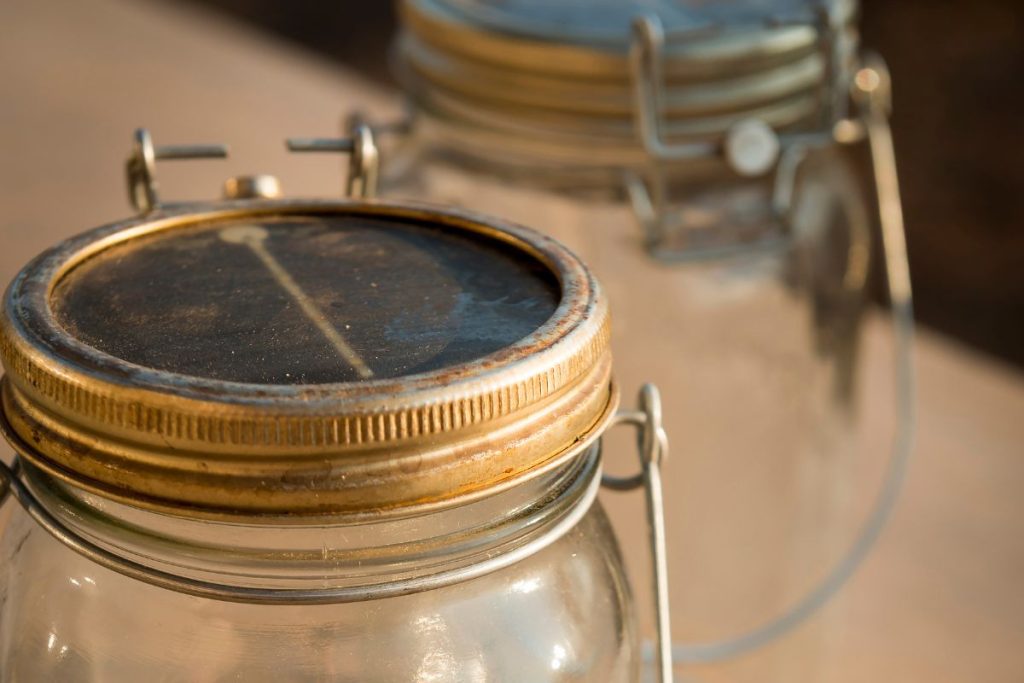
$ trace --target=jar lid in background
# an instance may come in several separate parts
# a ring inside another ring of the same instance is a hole
[[[635,124],[635,90],[630,67],[631,23],[635,17],[656,14],[665,30],[663,101],[664,127],[670,142],[720,141],[734,123],[756,118],[779,130],[817,130],[831,124],[832,84],[847,67],[855,46],[854,3],[847,0],[776,0],[740,0],[719,3],[592,0],[405,0],[402,4],[404,29],[397,46],[402,81],[418,106],[447,143],[470,154],[513,164],[630,167],[650,162],[640,143]]]
[[[133,505],[212,516],[399,512],[458,503],[503,489],[557,466],[589,446],[614,411],[606,302],[585,266],[556,242],[525,229],[464,213],[396,203],[297,202],[277,200],[179,207],[86,233],[43,254],[22,271],[7,291],[0,328],[0,355],[7,373],[3,388],[3,411],[30,464],[86,490]]]

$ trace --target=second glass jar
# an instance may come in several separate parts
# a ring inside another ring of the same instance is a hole
[[[384,196],[413,197],[471,208],[528,225],[539,225],[582,256],[604,282],[615,314],[613,333],[617,377],[627,395],[652,379],[662,388],[666,427],[675,445],[672,498],[668,501],[674,628],[681,671],[715,680],[815,680],[824,626],[805,627],[766,648],[746,647],[735,636],[757,631],[809,594],[849,545],[850,475],[857,454],[852,437],[857,417],[857,360],[868,278],[876,254],[868,199],[845,141],[852,137],[849,98],[857,45],[853,3],[737,3],[652,13],[635,3],[494,3],[481,0],[408,0],[402,4],[404,27],[396,46],[399,75],[413,105],[410,127],[399,132],[372,123],[383,148],[380,191]],[[638,557],[642,540],[625,538],[626,557]]]

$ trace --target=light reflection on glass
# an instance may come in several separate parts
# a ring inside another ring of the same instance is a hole
[[[565,649],[562,645],[556,644],[553,648],[553,656],[551,662],[551,668],[553,671],[557,671],[561,670],[565,663],[567,654]]]
[[[529,577],[531,578],[517,580],[511,584],[511,590],[519,593],[526,594],[536,591],[540,586],[540,581],[539,577]]]
[[[422,639],[428,652],[422,659],[417,670],[416,680],[425,683],[436,681],[446,681],[456,679],[457,669],[457,662],[448,647],[435,647],[438,642],[447,642],[449,638],[448,634],[449,626],[442,616],[437,614],[422,615],[414,620],[414,627]]]

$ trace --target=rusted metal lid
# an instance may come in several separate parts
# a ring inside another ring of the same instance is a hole
[[[588,270],[560,244],[526,229],[465,213],[410,204],[251,200],[162,209],[141,218],[96,229],[45,252],[19,274],[6,293],[0,330],[0,354],[4,366],[3,407],[12,443],[31,464],[74,485],[134,505],[206,515],[379,513],[453,504],[500,490],[557,466],[596,439],[614,408],[606,302]]]

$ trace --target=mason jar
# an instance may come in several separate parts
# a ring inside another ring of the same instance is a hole
[[[638,681],[641,663],[634,606],[615,536],[595,495],[602,481],[620,488],[645,486],[655,504],[660,493],[657,472],[666,441],[658,424],[657,393],[647,387],[641,408],[616,418],[641,429],[642,473],[629,481],[602,476],[598,439],[616,417],[607,300],[592,274],[566,248],[538,233],[473,213],[412,203],[279,199],[273,177],[233,178],[223,202],[160,206],[153,176],[155,159],[208,155],[203,148],[160,148],[142,131],[128,169],[138,217],[72,237],[36,258],[18,274],[5,294],[0,330],[3,433],[17,455],[16,465],[0,467],[4,505],[0,557],[0,677],[5,681],[115,682],[120,681]],[[652,503],[653,538],[663,540],[658,512]]]
[[[858,534],[850,530],[859,497],[851,481],[865,459],[876,457],[858,447],[860,347],[870,272],[883,266],[889,274],[903,338],[909,334],[909,300],[891,146],[887,143],[888,79],[880,61],[859,57],[854,3],[846,0],[724,2],[403,0],[394,60],[412,115],[399,125],[353,116],[375,130],[381,146],[381,195],[422,198],[480,210],[537,227],[574,249],[601,278],[616,316],[612,334],[618,380],[628,393],[653,378],[663,391],[665,425],[678,451],[672,467],[673,495],[667,500],[676,657],[683,671],[702,680],[816,680],[827,624],[805,621],[832,595],[864,554],[891,505],[907,451],[908,418],[894,442],[892,464],[877,505]],[[874,205],[856,161],[870,137],[887,251],[874,244]],[[624,534],[631,559],[643,540]],[[902,412],[908,411],[907,382],[901,379]],[[613,523],[629,512],[615,504]]]

